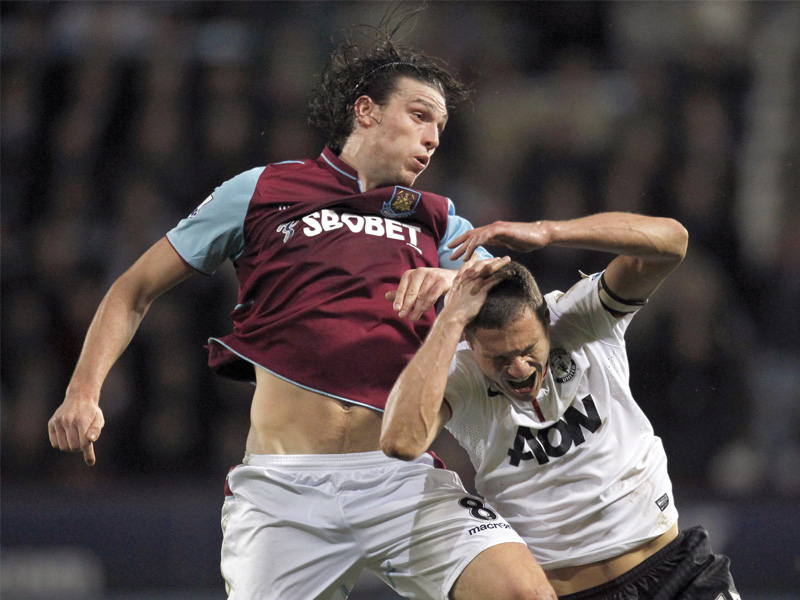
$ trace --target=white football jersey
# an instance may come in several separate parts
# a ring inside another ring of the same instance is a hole
[[[652,426],[632,396],[629,386],[629,368],[623,336],[637,306],[622,304],[603,288],[600,272],[575,284],[568,292],[553,292],[544,296],[551,313],[549,366],[535,404],[510,399],[493,387],[479,369],[467,344],[462,342],[451,365],[445,396],[454,413],[446,427],[467,451],[476,470],[476,488],[524,539],[544,569],[588,564],[619,555],[667,531],[678,519],[667,469],[667,459],[660,439],[654,435]]]

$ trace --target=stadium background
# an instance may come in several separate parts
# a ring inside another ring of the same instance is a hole
[[[224,598],[218,563],[223,475],[241,457],[247,426],[250,387],[212,377],[205,367],[204,339],[228,331],[235,296],[232,269],[193,278],[158,301],[102,390],[106,422],[95,469],[49,448],[45,422],[60,402],[92,313],[112,280],[225,179],[270,161],[317,156],[323,141],[305,122],[306,95],[339,34],[348,24],[378,22],[387,5],[375,2],[1,2],[2,66],[2,598]],[[477,225],[496,220],[564,219],[606,209],[674,216],[687,226],[691,239],[688,258],[629,329],[632,387],[667,449],[683,526],[705,523],[718,550],[730,554],[737,583],[747,600],[800,598],[800,201],[800,3],[794,2],[517,2],[434,2],[405,40],[478,75],[475,102],[452,117],[432,167],[418,185],[452,197],[460,213]],[[546,290],[569,286],[579,273],[601,269],[611,257],[557,248],[523,256]],[[436,449],[471,487],[470,469],[455,445],[443,437]],[[393,598],[392,593],[365,576],[350,598]]]

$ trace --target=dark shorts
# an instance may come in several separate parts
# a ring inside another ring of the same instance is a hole
[[[560,600],[739,600],[729,567],[731,562],[726,556],[713,554],[708,538],[708,532],[700,526],[681,531],[676,539],[655,554],[621,576],[601,585],[572,594],[561,596]]]

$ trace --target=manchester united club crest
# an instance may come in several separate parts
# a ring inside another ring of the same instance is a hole
[[[400,218],[412,215],[416,210],[417,205],[421,197],[421,193],[410,189],[399,186],[395,186],[394,191],[390,200],[384,202],[380,213],[385,217],[390,218]]]
[[[553,348],[549,355],[549,363],[552,370],[555,381],[559,383],[564,383],[569,381],[574,378],[577,368],[576,364],[569,353],[565,350],[561,348]]]

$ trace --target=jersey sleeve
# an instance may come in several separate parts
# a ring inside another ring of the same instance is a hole
[[[438,249],[439,262],[441,267],[450,269],[457,270],[463,265],[463,259],[451,260],[450,256],[454,250],[447,247],[450,242],[465,232],[473,229],[471,223],[462,217],[456,215],[454,205],[452,201],[448,198],[448,225],[445,235],[440,242]],[[482,247],[478,247],[475,251],[475,255],[480,259],[492,258],[492,255]]]
[[[624,344],[624,334],[634,315],[647,301],[626,301],[614,295],[605,284],[604,271],[588,276],[582,274],[582,278],[566,292],[553,292],[547,295],[548,303],[552,313],[551,324],[562,321],[562,330],[567,323],[573,328],[584,332],[586,339],[581,341],[601,340],[620,345]]]
[[[177,226],[167,233],[167,239],[180,256],[191,266],[202,273],[210,275],[228,258],[234,259],[241,254],[244,244],[244,221],[259,178],[265,167],[259,167],[243,173],[222,184],[186,218],[180,221]]]

